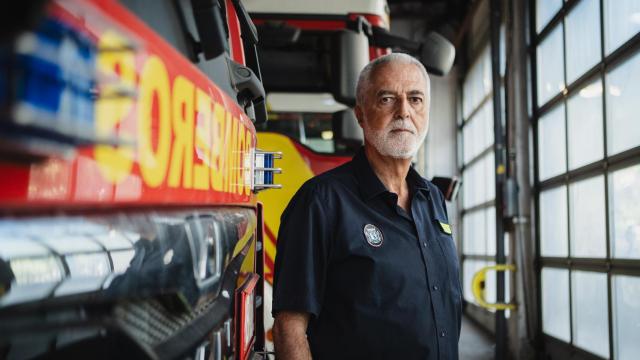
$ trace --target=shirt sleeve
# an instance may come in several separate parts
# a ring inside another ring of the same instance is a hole
[[[277,241],[274,278],[272,314],[284,310],[310,313],[316,317],[320,314],[325,287],[327,267],[329,259],[331,222],[329,217],[328,204],[323,200],[315,187],[311,186],[303,186],[293,198],[282,215]]]

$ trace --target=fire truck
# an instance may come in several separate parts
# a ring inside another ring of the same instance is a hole
[[[274,264],[276,253],[276,241],[281,215],[289,201],[302,184],[309,178],[349,161],[363,142],[363,136],[352,110],[355,103],[355,85],[360,71],[369,61],[392,51],[406,52],[418,58],[433,75],[445,75],[451,67],[455,56],[455,50],[451,43],[437,33],[429,33],[421,43],[390,33],[389,9],[386,0],[337,0],[315,1],[279,0],[244,0],[260,36],[259,51],[269,111],[269,122],[258,126],[258,140],[262,148],[283,153],[283,159],[279,164],[286,175],[281,178],[282,190],[262,193],[258,196],[265,208],[265,292],[267,341],[270,349],[272,319],[270,311]],[[448,200],[455,196],[458,186],[457,179],[433,178],[433,182],[441,188]]]
[[[257,150],[255,125],[266,121],[265,97],[256,49],[259,34],[240,0],[59,0],[7,2],[0,6],[1,14],[15,14],[4,22],[0,37],[0,359],[58,358],[253,359],[263,348],[263,211],[255,193],[273,187],[274,153]]]

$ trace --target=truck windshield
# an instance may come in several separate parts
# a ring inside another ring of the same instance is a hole
[[[336,147],[333,128],[332,114],[328,113],[312,113],[290,112],[273,112],[269,114],[269,121],[260,128],[259,131],[265,131],[274,132],[289,136],[314,151],[320,153],[330,154],[336,152]]]
[[[267,99],[269,111],[269,120],[266,124],[258,125],[257,132],[272,132],[285,135],[315,152],[323,154],[352,155],[362,142],[362,135],[352,111],[346,106],[335,101],[330,93],[279,93],[268,94]]]

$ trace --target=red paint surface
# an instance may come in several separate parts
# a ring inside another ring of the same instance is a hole
[[[234,61],[243,65],[245,65],[245,57],[241,33],[240,23],[234,6],[232,0],[226,0],[226,6],[228,28],[229,32],[230,48],[231,56]]]
[[[346,28],[346,21],[336,20],[314,20],[284,19],[282,20],[278,20],[290,26],[296,27],[305,30],[337,30]],[[260,19],[253,19],[254,24],[261,25],[270,19]]]
[[[309,166],[314,174],[318,175],[343,164],[351,160],[351,157],[345,156],[329,155],[316,153],[296,141],[292,141],[297,150],[305,161]]]
[[[76,156],[70,159],[50,159],[43,163],[22,165],[0,164],[0,205],[5,209],[115,207],[165,206],[243,204],[254,206],[256,197],[251,193],[246,195],[210,190],[199,190],[169,187],[167,183],[168,173],[163,184],[155,188],[146,186],[142,180],[139,167],[136,161],[128,178],[118,185],[112,184],[102,177],[93,155],[93,147],[78,149]],[[98,39],[105,30],[116,31],[135,45],[136,73],[140,72],[143,61],[151,55],[160,57],[167,69],[170,87],[177,75],[185,76],[197,87],[207,92],[212,101],[223,105],[228,113],[238,119],[241,128],[250,130],[251,148],[255,148],[256,138],[253,124],[236,102],[214,84],[209,78],[143,22],[115,1],[101,0],[68,0],[51,3],[47,13],[71,26],[93,39]],[[135,121],[135,111],[129,121]]]
[[[274,260],[269,257],[265,251],[264,261],[265,267],[265,271],[264,275],[265,279],[269,284],[273,284],[274,268]],[[277,238],[265,222],[264,227],[264,233],[267,241],[271,242],[275,246],[277,243]]]
[[[313,20],[306,19],[302,20],[296,19],[285,19],[283,20],[279,20],[290,26],[298,28],[302,30],[325,31],[335,31],[347,28],[347,22],[339,20]],[[388,30],[389,26],[381,16],[374,14],[349,14],[348,19],[353,20],[360,16],[364,17],[372,26],[382,27]],[[383,55],[391,53],[391,49],[369,46],[369,52],[370,60],[373,60]],[[270,19],[259,18],[252,21],[257,25],[261,25]]]
[[[362,16],[363,17],[373,26],[382,27],[386,29],[389,29],[389,23],[388,25],[382,16],[376,14],[360,13],[351,13],[350,12],[349,17],[351,20],[355,20],[358,16]]]

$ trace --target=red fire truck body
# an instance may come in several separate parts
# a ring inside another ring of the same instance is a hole
[[[60,0],[47,3],[35,27],[24,30],[3,43],[0,58],[0,358],[66,357],[225,358],[248,359],[262,346],[262,206],[256,201],[255,191],[271,187],[273,155],[256,150],[255,120],[261,121],[264,96],[251,31],[251,22],[239,1],[156,1]],[[216,48],[210,40],[221,39]]]

